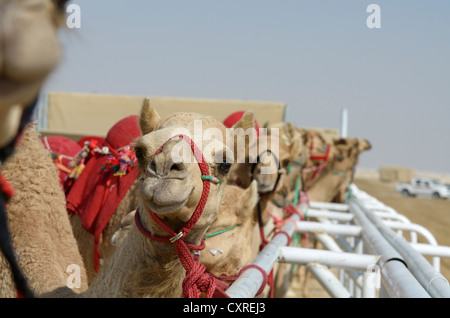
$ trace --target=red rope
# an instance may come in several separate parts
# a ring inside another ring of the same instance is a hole
[[[5,200],[5,201],[9,201],[13,196],[14,192],[12,187],[10,184],[2,174],[0,172],[0,189],[1,193],[3,193]]]
[[[143,227],[139,217],[139,210],[135,215],[135,219],[138,229],[147,237],[156,241],[174,243],[179,259],[186,271],[186,275],[182,284],[183,292],[183,296],[187,298],[199,298],[203,292],[207,298],[216,297],[228,297],[217,286],[215,277],[206,272],[206,267],[198,262],[198,257],[193,257],[190,250],[202,250],[205,246],[203,237],[201,245],[195,245],[184,240],[186,236],[201,216],[205,207],[208,198],[210,187],[210,181],[205,179],[203,182],[203,188],[201,197],[191,217],[188,221],[179,231],[175,231],[171,228],[158,216],[153,211],[148,210],[149,214],[156,223],[170,235],[168,236],[154,235]],[[167,142],[175,138],[180,137],[184,139],[189,143],[200,168],[202,175],[209,175],[209,168],[200,150],[188,136],[184,135],[178,135],[171,138],[162,145],[156,152],[153,157],[160,153]]]

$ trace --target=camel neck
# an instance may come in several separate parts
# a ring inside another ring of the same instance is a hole
[[[165,297],[182,297],[182,283],[185,276],[185,271],[178,258],[177,252],[172,244],[153,241],[142,235],[136,226],[132,226],[128,235],[113,255],[102,267],[98,275],[87,291],[81,295],[87,297],[150,297],[154,298]]]
[[[311,187],[308,191],[308,196],[310,201],[323,201],[327,202],[333,199],[339,190],[339,186],[344,182],[345,177],[337,174],[333,173],[327,171],[327,172],[322,175]]]

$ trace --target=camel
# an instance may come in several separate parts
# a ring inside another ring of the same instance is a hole
[[[65,13],[64,7],[67,1],[63,0],[44,0],[38,1],[26,0],[22,1],[10,0],[3,0],[0,6],[0,45],[0,164],[6,160],[13,152],[18,139],[26,125],[30,120],[37,103],[39,90],[47,76],[56,66],[60,61],[61,50],[57,35],[58,30],[62,24]],[[32,293],[27,284],[15,259],[8,233],[4,205],[10,198],[12,194],[11,188],[0,174],[0,229],[3,238],[0,242],[0,247],[10,266],[19,292],[22,296],[31,297]]]
[[[305,136],[304,141],[304,146],[309,148],[309,156],[306,161],[306,164],[302,171],[303,187],[304,190],[308,190],[317,179],[320,174],[325,171],[335,154],[333,145],[326,142],[322,135],[318,132],[305,129],[298,128],[298,131],[302,132]]]
[[[218,153],[210,154],[206,152],[201,160],[200,155],[212,141],[203,144],[202,149],[198,149],[193,141],[187,137],[187,131],[193,136],[195,120],[201,120],[203,129],[215,128],[225,135],[225,126],[212,117],[191,113],[176,113],[162,119],[145,98],[140,117],[140,127],[143,133],[134,146],[142,176],[140,180],[140,198],[138,208],[135,214],[135,223],[131,226],[127,235],[119,245],[113,256],[107,260],[86,292],[82,293],[81,297],[197,297],[203,294],[208,297],[215,295],[215,279],[204,272],[205,268],[198,263],[197,256],[187,251],[202,249],[202,238],[210,226],[217,218],[224,193],[230,168],[234,165],[217,158]],[[253,127],[253,113],[248,111],[234,127],[246,129]],[[173,154],[179,154],[184,144],[196,157],[196,161],[187,161],[174,158]],[[227,144],[214,139],[217,147],[213,148],[220,153],[220,149],[226,149]],[[225,150],[226,156],[233,155],[236,159],[237,149],[236,143],[231,152]],[[184,132],[173,139],[173,132],[179,130],[181,126]]]
[[[82,259],[77,247],[68,218],[64,193],[50,154],[44,147],[34,126],[30,124],[26,129],[13,156],[8,159],[1,168],[5,177],[14,188],[14,194],[8,205],[8,222],[15,252],[18,258],[19,264],[35,295],[39,296],[55,290],[79,293],[87,288],[87,278]],[[0,297],[15,297],[16,293],[9,267],[4,258],[0,256]],[[67,285],[75,271],[80,275],[79,285],[70,290]]]
[[[331,202],[336,198],[335,202],[344,202],[344,195],[347,191],[347,188],[352,181],[354,168],[358,161],[359,155],[363,152],[371,148],[370,142],[362,138],[342,138],[334,140],[334,146],[336,153],[331,164],[326,171],[321,174],[308,190],[308,196],[311,201],[318,201]]]

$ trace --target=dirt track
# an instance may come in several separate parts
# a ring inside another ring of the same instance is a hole
[[[394,183],[386,183],[373,178],[359,178],[354,181],[359,189],[366,192],[405,216],[412,222],[421,225],[429,230],[436,239],[439,245],[450,246],[450,200],[438,199],[419,197],[404,197],[399,193],[394,190]],[[330,296],[323,290],[320,284],[311,277],[309,284],[309,289],[310,297],[315,298],[326,298]],[[294,279],[291,290],[288,293],[287,297],[302,297],[301,284],[298,280]],[[441,272],[450,282],[450,259],[446,258],[441,258]],[[426,244],[426,241],[419,235],[418,241]]]

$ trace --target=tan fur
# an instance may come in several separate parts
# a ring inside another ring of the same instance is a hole
[[[240,225],[230,230],[206,239],[206,248],[200,253],[200,260],[206,267],[208,271],[217,276],[223,275],[228,276],[237,275],[243,267],[250,264],[256,257],[259,251],[259,246],[261,242],[259,235],[256,205],[258,201],[257,184],[254,180],[249,188],[245,189],[237,186],[229,185],[225,190],[224,196],[221,204],[218,218],[211,226],[207,232],[208,235],[235,225]],[[213,255],[210,251],[219,248],[223,251]]]
[[[70,273],[66,273],[68,265],[75,264],[81,267],[81,288],[73,290],[77,292],[87,289],[87,279],[81,256],[78,251],[67,214],[64,194],[58,178],[57,172],[48,152],[44,148],[34,127],[29,127],[24,134],[23,138],[16,152],[2,167],[2,172],[14,189],[15,195],[9,203],[7,209],[9,227],[14,247],[18,257],[19,264],[28,280],[31,287],[37,295],[41,295],[61,287],[65,288]],[[0,257],[0,297],[15,297],[15,291],[8,268],[3,257]]]
[[[116,249],[116,245],[112,244],[112,238],[114,234],[118,229],[122,220],[129,212],[134,210],[137,208],[139,199],[139,182],[137,179],[132,185],[112,215],[104,229],[101,236],[101,241],[98,246],[98,250],[103,262],[112,256]],[[85,229],[81,223],[81,218],[77,215],[71,215],[70,220],[75,238],[77,240],[81,255],[82,255],[88,276],[88,282],[91,283],[97,274],[94,265],[94,236]]]

